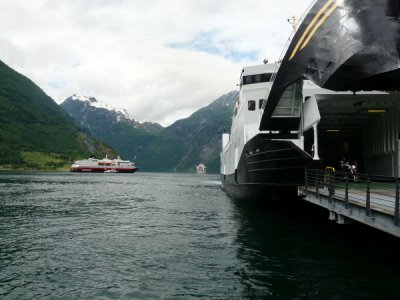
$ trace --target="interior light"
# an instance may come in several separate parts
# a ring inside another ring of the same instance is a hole
[[[339,132],[342,130],[336,129],[330,129],[326,130],[326,132]]]
[[[384,113],[387,111],[384,109],[368,109],[368,113]]]

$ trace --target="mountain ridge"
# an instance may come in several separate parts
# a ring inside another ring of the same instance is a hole
[[[125,157],[132,160],[136,157],[137,165],[146,171],[194,172],[196,164],[202,163],[206,165],[209,172],[219,173],[219,155],[221,144],[221,134],[230,127],[232,110],[238,97],[238,91],[232,91],[220,97],[207,106],[200,109],[184,119],[178,120],[168,127],[163,128],[159,124],[147,122],[143,123],[141,127],[128,122],[116,122],[113,113],[104,109],[101,105],[97,107],[89,106],[78,102],[68,97],[61,105],[77,123],[84,127],[92,135],[106,142],[115,148]]]
[[[74,108],[68,106],[81,106],[81,108],[86,110],[91,109],[97,110],[95,109],[105,110],[112,114],[115,119],[114,122],[125,122],[129,123],[134,127],[155,127],[162,128],[161,124],[150,122],[143,122],[137,121],[129,115],[126,109],[120,108],[116,108],[107,104],[101,102],[97,100],[97,98],[90,96],[85,96],[78,94],[74,94],[66,99],[60,104],[64,109],[73,113],[77,113],[72,111]],[[82,115],[78,117],[88,117],[83,115]]]

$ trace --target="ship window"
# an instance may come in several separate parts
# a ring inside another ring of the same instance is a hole
[[[264,99],[260,99],[259,102],[259,108],[260,110],[263,106]]]
[[[244,76],[243,79],[243,85],[251,84],[252,82],[252,76]]]
[[[254,100],[249,100],[248,103],[248,110],[250,111],[254,111],[256,108],[256,101]]]
[[[243,85],[253,84],[256,83],[269,82],[271,79],[272,73],[262,73],[264,74],[260,74],[243,76],[242,81]]]

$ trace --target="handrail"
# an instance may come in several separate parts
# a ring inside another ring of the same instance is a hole
[[[366,216],[372,217],[374,212],[378,212],[393,216],[395,226],[400,226],[400,178],[379,175],[345,172],[336,172],[329,170],[306,169],[305,174],[305,183],[306,195],[310,192],[314,192],[318,199],[322,193],[329,197],[329,202],[334,198],[344,201],[346,209],[350,209],[351,205],[355,205],[364,207]]]

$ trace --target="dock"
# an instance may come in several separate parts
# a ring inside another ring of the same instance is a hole
[[[329,219],[335,221],[339,224],[345,224],[353,222],[358,222],[385,232],[400,238],[400,178],[395,178],[375,175],[363,174],[355,174],[340,172],[334,172],[330,170],[325,170],[305,169],[305,185],[298,188],[298,193],[304,200],[329,210]]]

